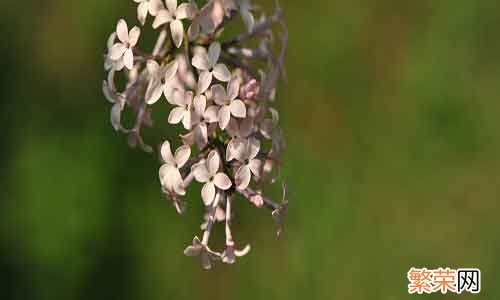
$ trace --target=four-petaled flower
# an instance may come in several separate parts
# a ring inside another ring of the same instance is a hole
[[[198,86],[198,93],[204,93],[209,87],[214,77],[220,81],[225,82],[229,81],[231,78],[231,73],[225,65],[221,63],[217,63],[220,56],[221,46],[219,42],[215,42],[210,45],[208,50],[208,54],[204,52],[195,54],[192,60],[192,65],[201,72],[199,77]]]
[[[198,237],[195,237],[191,246],[189,246],[183,251],[186,256],[201,256],[202,267],[206,270],[212,269],[212,261],[220,260],[221,254],[217,252],[213,251],[207,246],[202,244]]]
[[[162,165],[159,171],[159,175],[162,186],[167,190],[171,192],[174,192],[179,195],[185,195],[185,189],[183,180],[181,175],[180,170],[186,163],[190,157],[191,151],[190,147],[186,145],[181,146],[175,151],[175,155],[172,154],[169,141],[165,141],[161,148],[161,156],[165,163],[166,164]]]
[[[191,122],[194,127],[191,133],[192,135],[193,141],[200,149],[205,146],[208,142],[209,124],[217,123],[218,121],[217,115],[218,111],[218,106],[212,105],[207,107],[207,100],[205,95],[199,95],[194,98],[193,102],[194,110],[192,116]]]
[[[216,192],[216,187],[222,190],[228,190],[232,186],[232,182],[226,174],[222,172],[218,172],[220,165],[220,158],[218,153],[216,150],[212,150],[209,154],[207,160],[199,163],[193,166],[193,170],[194,176],[197,181],[201,183],[205,183],[202,189],[201,194],[203,201],[206,206],[211,205],[214,200]]]
[[[215,103],[220,106],[220,108],[218,113],[219,125],[221,129],[225,129],[229,123],[231,115],[238,118],[246,118],[246,108],[244,102],[238,99],[240,83],[239,83],[238,79],[233,77],[228,84],[227,91],[219,84],[212,86],[212,93]]]
[[[180,47],[183,41],[184,35],[184,28],[183,24],[181,20],[188,18],[192,18],[195,12],[195,8],[191,4],[187,3],[183,3],[178,6],[177,0],[166,0],[166,9],[163,9],[158,12],[155,19],[153,23],[153,28],[155,29],[164,24],[170,23],[170,29],[175,46],[178,48]]]
[[[120,42],[113,45],[110,51],[110,58],[115,61],[122,61],[125,66],[130,70],[133,68],[134,62],[133,49],[137,43],[141,33],[140,29],[136,26],[132,28],[129,33],[127,24],[122,18],[117,22],[116,33]]]
[[[262,162],[256,158],[259,152],[260,148],[260,143],[257,139],[253,138],[249,138],[244,146],[238,148],[238,150],[235,155],[237,160],[242,164],[238,169],[235,174],[235,182],[237,189],[242,190],[246,189],[250,182],[251,178],[251,174],[255,175],[256,177],[260,177]]]
[[[173,93],[171,103],[177,106],[171,111],[168,118],[168,122],[171,124],[177,124],[182,121],[185,129],[190,130],[192,125],[193,103],[193,97],[194,95],[192,91],[187,91],[175,90]]]
[[[134,0],[134,2],[139,3],[138,8],[137,6],[138,19],[142,25],[144,25],[148,14],[148,11],[151,16],[156,16],[159,11],[164,8],[163,3],[159,0]]]
[[[227,133],[229,134],[231,138],[227,146],[226,151],[226,161],[231,161],[236,157],[238,149],[246,144],[248,137],[252,134],[253,130],[254,123],[252,118],[249,117],[244,119],[239,122],[236,119],[232,118],[226,128]]]
[[[161,97],[163,93],[167,96],[167,90],[169,82],[173,79],[177,72],[178,68],[178,64],[177,60],[175,60],[166,65],[160,66],[157,62],[153,60],[149,60],[147,63],[147,68],[150,75],[150,79],[146,93],[145,97],[146,99],[146,103],[151,105],[157,102]]]

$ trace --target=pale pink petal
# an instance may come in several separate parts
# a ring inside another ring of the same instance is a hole
[[[160,150],[162,158],[164,162],[171,165],[175,165],[175,160],[172,154],[170,144],[168,140],[166,140],[162,145],[161,150]]]
[[[184,34],[184,30],[182,22],[179,20],[175,20],[170,23],[170,27],[172,35],[172,38],[177,48],[179,48],[181,45],[183,40]]]
[[[168,10],[163,9],[158,12],[154,21],[153,22],[153,28],[156,29],[162,25],[167,23],[171,21],[172,19],[172,17]]]
[[[185,111],[185,109],[181,107],[175,107],[170,113],[168,118],[168,122],[171,124],[178,124],[183,119]]]
[[[256,177],[260,177],[261,172],[262,168],[262,163],[260,160],[256,159],[251,159],[253,160],[250,160],[248,165],[251,171]]]
[[[214,199],[215,195],[215,186],[213,182],[207,182],[203,187],[201,193],[202,199],[205,205],[207,206],[211,205]]]
[[[242,165],[237,171],[235,175],[235,182],[237,189],[242,190],[246,189],[248,186],[250,182],[251,178],[251,173],[250,168],[246,165]]]
[[[163,4],[161,0],[150,0],[149,3],[149,12],[152,16],[156,16],[160,10],[164,9],[164,8]]]
[[[109,55],[112,60],[117,60],[121,58],[127,49],[125,45],[121,43],[116,43],[118,44],[113,45],[109,52]]]
[[[137,43],[140,36],[141,32],[140,28],[136,26],[135,26],[131,29],[129,37],[129,44],[132,49]]]
[[[211,176],[214,176],[217,172],[219,168],[220,164],[220,158],[218,153],[216,150],[212,150],[209,154],[207,159],[207,163],[208,171]]]
[[[213,73],[214,77],[220,81],[225,82],[229,81],[231,78],[231,74],[226,65],[222,64],[217,64],[213,69]]]
[[[206,91],[209,87],[212,81],[212,73],[208,71],[202,71],[199,77],[198,85],[197,89],[200,94]]]
[[[238,137],[240,134],[240,127],[237,120],[232,118],[229,122],[225,129],[228,134],[232,137]]]
[[[133,54],[132,49],[131,50],[130,48],[126,50],[123,57],[123,61],[126,67],[130,70],[133,68],[134,64],[134,58]]]
[[[208,57],[206,53],[199,53],[195,54],[192,60],[192,65],[199,70],[206,71],[209,69],[209,64]]]
[[[176,168],[171,168],[173,169],[170,175],[170,178],[172,182],[172,186],[176,194],[183,196],[186,194],[182,177],[179,170]]]
[[[122,19],[120,19],[117,24],[116,31],[118,38],[121,42],[125,44],[126,43],[129,41],[129,35],[127,23]]]
[[[200,149],[204,147],[208,142],[208,132],[207,125],[204,123],[200,123],[195,129],[195,141],[197,145]]]
[[[166,3],[167,9],[172,13],[176,12],[177,8],[177,0],[167,0],[165,1]]]
[[[214,184],[220,189],[225,190],[229,189],[232,185],[232,183],[228,176],[224,173],[221,172],[216,174],[213,180]]]
[[[252,132],[254,124],[252,118],[244,118],[240,124],[240,136],[243,137],[248,137]]]
[[[248,155],[248,159],[252,159],[256,157],[258,154],[259,153],[261,144],[259,140],[255,138],[250,138],[248,141],[248,146],[247,151]]]
[[[143,2],[138,5],[137,10],[138,15],[138,19],[143,26],[145,23],[149,8],[149,3],[147,2]]]
[[[186,130],[191,130],[192,126],[192,112],[190,110],[186,110],[185,109],[184,114],[182,121],[183,125]]]
[[[235,250],[235,254],[237,257],[241,257],[247,255],[251,249],[250,245],[246,245],[242,250]]]
[[[184,255],[194,257],[192,256],[196,256],[200,255],[201,251],[201,246],[197,247],[192,246],[188,246],[184,251]]]
[[[221,46],[220,43],[216,42],[214,42],[209,46],[208,53],[208,59],[210,67],[212,67],[213,68],[216,64],[219,58],[221,50]]]
[[[245,118],[246,116],[246,108],[244,103],[240,100],[235,100],[231,102],[230,106],[231,114],[236,117],[239,118]]]
[[[194,41],[198,36],[200,31],[200,26],[198,22],[193,21],[193,23],[189,26],[188,31],[188,37],[190,41]]]
[[[211,89],[212,95],[216,104],[221,105],[225,105],[227,102],[227,95],[225,90],[223,86],[219,84],[215,84],[217,85],[213,85]]]
[[[184,91],[178,90],[179,89],[174,89],[171,94],[167,99],[171,104],[183,107],[185,106],[185,95]]]
[[[191,154],[191,150],[189,146],[185,145],[183,145],[176,150],[175,155],[175,160],[177,164],[177,167],[180,168],[184,166],[184,165],[188,160]]]
[[[114,104],[111,110],[111,116],[110,114],[111,119],[111,123],[113,127],[116,131],[119,131],[121,128],[121,118],[122,108],[120,103],[115,103],[117,104]]]
[[[163,92],[163,87],[160,82],[156,81],[157,80],[152,80],[148,85],[148,86],[145,97],[146,101],[147,104],[151,105],[155,103],[160,99]]]
[[[225,129],[227,126],[230,120],[231,112],[229,106],[223,105],[225,106],[221,106],[218,113],[219,126],[221,129]]]
[[[196,114],[200,117],[204,115],[206,107],[206,97],[203,95],[199,95],[194,98],[194,109]]]
[[[213,123],[218,122],[218,112],[219,108],[217,106],[213,105],[209,107],[208,107],[205,112],[203,116],[204,120],[209,123]]]
[[[148,71],[150,75],[151,76],[155,76],[159,70],[160,68],[159,64],[154,60],[148,60],[146,66]]]
[[[228,95],[227,95],[230,100],[232,100],[236,99],[239,93],[240,88],[240,84],[239,80],[235,77],[234,77],[229,81],[228,86]]]
[[[195,132],[193,131],[191,131],[186,134],[182,135],[182,133],[180,136],[182,140],[183,143],[191,146],[195,144]]]
[[[210,177],[210,175],[207,168],[205,163],[202,163],[195,165],[192,169],[194,176],[197,181],[201,183],[205,183],[209,181]]]
[[[165,81],[168,82],[175,76],[178,70],[178,67],[179,65],[177,60],[175,60],[171,62],[165,67]]]
[[[188,18],[190,19],[194,17],[195,11],[194,7],[189,3],[183,3],[178,6],[178,7],[175,14],[177,19],[181,20],[184,19]]]

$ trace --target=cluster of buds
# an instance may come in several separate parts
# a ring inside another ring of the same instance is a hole
[[[119,20],[115,30],[109,38],[104,65],[109,74],[103,82],[103,93],[111,104],[111,124],[115,130],[125,134],[131,147],[138,147],[151,154],[154,148],[146,144],[141,134],[142,127],[153,127],[152,113],[154,105],[165,105],[171,110],[165,123],[177,125],[185,130],[179,137],[176,148],[169,140],[163,142],[159,149],[163,163],[159,170],[159,178],[163,192],[181,215],[186,209],[184,197],[189,186],[195,181],[202,184],[201,199],[206,211],[201,229],[203,233],[201,240],[196,236],[184,252],[186,256],[200,256],[204,269],[211,269],[214,260],[232,264],[236,258],[247,254],[250,249],[248,245],[237,251],[231,228],[231,221],[234,216],[233,201],[240,198],[258,208],[269,208],[278,226],[278,237],[282,231],[282,223],[287,210],[286,186],[280,179],[281,156],[285,146],[282,132],[280,128],[278,111],[272,107],[278,80],[284,77],[284,64],[287,41],[287,29],[279,4],[276,0],[274,14],[267,16],[261,8],[247,0],[208,0],[198,6],[195,1],[159,0],[134,0],[137,4],[138,22],[144,27],[150,15],[152,31],[158,32],[156,42],[150,53],[139,45],[141,28],[136,26],[129,30],[126,20]],[[209,248],[210,233],[217,222],[225,224],[226,246],[220,253]],[[264,188],[276,183],[283,183],[283,199],[279,204],[264,196]],[[128,106],[135,114],[135,122],[129,130],[122,123],[122,113]],[[223,29],[232,24],[243,31],[230,38],[223,38]],[[117,88],[117,74],[123,74],[126,81],[123,88]]]

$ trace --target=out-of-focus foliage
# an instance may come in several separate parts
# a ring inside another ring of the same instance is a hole
[[[136,12],[133,1],[103,0],[72,1],[6,1],[0,4],[0,55],[1,59],[0,92],[2,129],[0,155],[0,299],[193,299],[201,297],[224,299],[400,299],[408,297],[406,273],[412,267],[477,267],[482,270],[483,284],[480,299],[499,299],[500,237],[500,121],[500,3],[496,1],[315,1],[281,0],[289,25],[288,85],[282,85],[278,99],[288,146],[284,173],[290,185],[290,206],[285,235],[279,242],[275,239],[272,220],[265,211],[257,212],[244,201],[235,201],[239,213],[233,224],[253,247],[252,253],[235,266],[218,265],[212,272],[201,271],[197,261],[181,255],[197,227],[202,210],[197,191],[192,191],[187,216],[179,217],[160,193],[157,176],[158,158],[127,148],[124,138],[114,133],[108,120],[108,105],[101,93],[102,61],[106,39],[120,16],[133,20]],[[166,127],[166,114],[155,116],[159,130],[148,133],[150,139],[177,134]]]

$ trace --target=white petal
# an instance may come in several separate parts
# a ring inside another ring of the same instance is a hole
[[[172,13],[176,12],[177,8],[177,0],[166,0],[166,5],[168,10]]]
[[[145,97],[146,101],[147,104],[151,105],[155,103],[160,99],[163,92],[163,87],[160,82],[156,80],[152,80],[149,84],[146,93]]]
[[[132,49],[131,50],[130,48],[126,50],[123,57],[123,61],[126,67],[130,70],[132,70],[134,65],[134,58],[133,54]]]
[[[213,105],[209,107],[208,107],[205,112],[203,116],[206,122],[211,123],[219,122],[218,121],[218,112],[219,108],[217,106]]]
[[[250,182],[251,178],[251,172],[248,166],[246,165],[242,165],[237,171],[235,175],[235,183],[237,187],[237,189],[242,190],[246,189],[248,186]]]
[[[177,194],[182,196],[186,194],[182,177],[178,169],[174,168],[173,168],[171,176],[172,184],[174,190]]]
[[[236,119],[230,119],[229,123],[228,124],[225,129],[228,134],[232,137],[238,137],[239,135],[240,130],[239,129],[239,125]]]
[[[170,143],[167,139],[162,145],[161,150],[160,150],[163,161],[168,164],[173,165],[175,164],[175,161],[171,151]]]
[[[198,85],[197,89],[200,94],[206,91],[209,87],[212,81],[212,73],[208,71],[204,71],[200,74],[199,78]]]
[[[136,26],[131,29],[129,37],[129,44],[131,48],[135,46],[137,43],[140,36],[141,31],[139,27]]]
[[[193,173],[196,180],[201,183],[205,183],[209,181],[210,177],[210,175],[207,168],[205,163],[201,163],[199,164],[194,166],[193,169]]]
[[[154,29],[156,29],[162,25],[167,23],[171,21],[172,20],[172,16],[171,15],[168,11],[163,9],[159,11],[152,25]]]
[[[167,99],[171,104],[184,107],[185,105],[185,95],[184,91],[178,89],[174,89],[170,96]]]
[[[200,26],[198,22],[193,21],[193,23],[189,26],[188,31],[188,37],[190,41],[194,41],[198,36],[200,31]]]
[[[230,106],[231,114],[236,117],[239,118],[245,118],[246,116],[246,108],[244,103],[240,100],[235,100],[231,102]]]
[[[239,132],[241,137],[247,137],[252,133],[254,124],[252,118],[244,118],[240,124]]]
[[[225,129],[228,124],[229,123],[231,114],[229,106],[224,105],[219,109],[218,116],[219,122],[219,126],[221,129]]]
[[[215,185],[216,186],[220,189],[225,190],[229,189],[232,185],[232,183],[228,176],[224,173],[221,172],[216,174],[213,181]]]
[[[215,84],[217,85],[212,86],[211,90],[212,94],[212,98],[213,97],[216,104],[221,105],[225,105],[227,102],[227,95],[225,90],[223,86],[219,84]]]
[[[199,70],[205,71],[209,69],[209,64],[208,57],[206,53],[199,53],[195,54],[192,60],[192,65]]]
[[[177,48],[179,48],[181,45],[183,40],[184,34],[184,30],[182,22],[179,20],[175,20],[171,22],[170,25],[172,36],[173,41]]]
[[[150,6],[148,2],[143,2],[138,5],[137,10],[138,15],[138,19],[142,25],[144,25],[146,20],[149,8],[149,6]]]
[[[248,155],[248,159],[252,159],[256,157],[258,154],[260,150],[261,144],[259,140],[255,138],[250,138],[248,141],[247,151]]]
[[[178,124],[183,119],[185,111],[185,109],[181,107],[175,107],[170,113],[168,118],[168,122],[171,124]]]
[[[184,165],[188,160],[191,154],[191,150],[189,146],[185,145],[183,145],[176,150],[175,156],[175,160],[177,164],[177,167],[180,168],[184,166]]]
[[[195,129],[195,141],[198,147],[201,149],[208,143],[208,132],[207,125],[204,123],[200,123]]]
[[[146,66],[148,71],[150,75],[151,76],[155,76],[159,70],[160,68],[159,64],[154,60],[148,60]]]
[[[195,97],[193,103],[194,101],[194,110],[198,117],[202,117],[204,115],[206,107],[206,97],[203,95],[199,95]]]
[[[223,82],[227,82],[228,81],[231,79],[231,74],[226,65],[222,64],[216,64],[213,70],[214,77]]]
[[[251,159],[253,160],[250,160],[248,165],[251,171],[256,177],[260,177],[261,172],[262,168],[262,163],[260,160],[256,159]]]
[[[184,114],[182,121],[183,125],[186,130],[191,130],[192,126],[192,112],[190,110],[186,110],[185,109]]]
[[[215,195],[215,187],[213,183],[211,182],[207,182],[203,187],[201,193],[202,199],[205,205],[207,206],[211,205],[214,199]]]
[[[189,256],[196,256],[200,255],[201,251],[201,245],[200,247],[188,246],[184,251],[184,255]]]
[[[240,84],[239,80],[235,77],[231,79],[228,84],[228,98],[231,100],[233,100],[237,98],[239,93],[240,88]]]
[[[109,55],[112,60],[117,60],[121,58],[127,49],[124,44],[120,43],[116,43],[118,44],[113,45],[109,52]]]
[[[208,53],[209,63],[210,67],[214,67],[218,60],[220,55],[221,50],[221,46],[220,43],[216,42],[214,42],[209,46]]]
[[[176,74],[178,70],[178,67],[179,65],[177,60],[174,60],[167,65],[165,71],[165,81],[167,82],[171,80]]]
[[[113,32],[108,38],[107,42],[107,46],[108,50],[111,49],[111,48],[114,44],[116,37],[116,32]]]
[[[183,19],[189,18],[190,19],[194,16],[195,10],[194,12],[194,7],[189,3],[183,3],[178,6],[178,7],[175,14],[176,14],[176,19],[182,20]]]
[[[163,4],[161,0],[149,0],[149,12],[152,16],[156,16],[160,10],[164,9],[164,8]]]
[[[220,158],[218,153],[216,150],[212,150],[209,154],[207,160],[207,165],[209,174],[213,176],[216,174],[219,168],[220,164]]]
[[[118,38],[122,43],[127,43],[129,40],[129,35],[127,23],[122,19],[120,19],[117,24],[116,31]]]
[[[111,123],[113,127],[116,131],[119,131],[121,128],[121,116],[122,108],[120,104],[121,103],[118,103],[114,104],[111,110]]]

